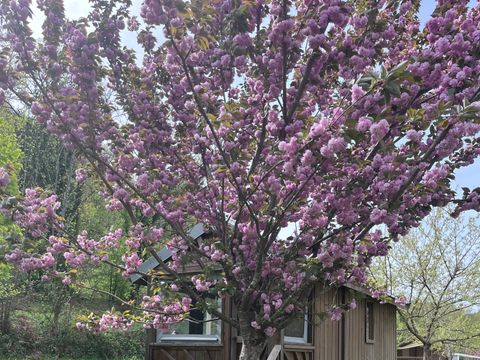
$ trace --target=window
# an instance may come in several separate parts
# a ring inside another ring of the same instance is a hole
[[[196,309],[194,303],[192,303],[192,309],[190,310],[188,318],[176,324],[171,325],[168,331],[166,332],[157,331],[157,342],[188,341],[206,341],[219,342],[221,338],[221,320],[214,317],[209,313]],[[217,304],[219,310],[221,310],[221,299],[211,299],[212,302]]]
[[[284,331],[284,341],[288,343],[297,343],[295,344],[304,343],[308,343],[310,339],[309,338],[309,328],[310,330],[309,321],[309,313],[308,308],[304,315],[301,314],[290,323],[287,326]]]
[[[374,334],[375,327],[374,306],[374,302],[367,301],[366,306],[365,328],[366,330],[366,342],[369,343],[373,343],[375,339]]]

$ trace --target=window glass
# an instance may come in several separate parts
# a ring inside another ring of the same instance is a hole
[[[369,342],[373,342],[375,338],[374,337],[374,333],[375,325],[374,320],[375,322],[374,313],[374,303],[372,302],[367,302],[366,305],[366,327],[365,325],[366,333],[366,341]]]
[[[285,342],[294,343],[308,343],[308,331],[309,327],[308,314],[308,310],[305,314],[301,314],[290,323],[287,326],[284,331],[284,338]]]
[[[168,341],[186,341],[190,340],[205,341],[220,341],[221,335],[221,321],[213,316],[209,312],[204,312],[196,308],[194,303],[192,303],[192,309],[190,310],[188,318],[178,323],[171,325],[168,331],[165,332],[157,331],[157,340],[161,342]],[[221,299],[211,299],[212,305],[216,304],[221,311]]]

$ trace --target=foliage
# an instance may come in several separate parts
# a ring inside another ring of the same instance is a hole
[[[105,201],[99,194],[99,185],[92,179],[82,185],[82,194],[81,205],[79,209],[79,228],[83,229],[87,229],[89,234],[94,238],[99,238],[110,230],[120,228],[127,232],[130,225],[130,220],[125,212],[111,212],[105,209]],[[132,286],[130,282],[122,277],[120,271],[107,264],[101,263],[78,275],[89,288],[94,288],[104,290],[110,295],[104,294],[98,295],[115,302],[113,296],[118,296],[125,299],[128,299],[132,290]],[[126,250],[126,246],[122,246],[109,253],[110,260],[116,263],[121,262],[121,257]]]
[[[10,183],[6,186],[5,191],[10,194],[15,195],[19,195],[17,175],[21,168],[21,162],[22,152],[16,140],[14,123],[15,125],[15,121],[14,117],[5,112],[0,112],[0,167],[4,168],[8,171],[10,178]],[[15,231],[13,223],[1,213],[0,215],[0,246],[5,246],[4,239],[10,232]]]
[[[15,195],[19,194],[17,175],[21,168],[21,162],[22,152],[16,140],[15,133],[15,117],[5,112],[0,112],[0,168],[7,169],[10,179],[9,184],[5,187],[5,191],[10,194]],[[10,264],[6,264],[3,260],[3,255],[6,253],[7,247],[6,237],[7,239],[13,234],[19,234],[20,230],[9,218],[0,213],[0,300],[10,298],[15,296],[19,293],[19,289],[15,285],[11,271],[12,267]]]
[[[22,152],[16,140],[14,123],[19,120],[17,120],[11,115],[3,111],[0,115],[0,148],[3,150],[0,154],[0,166],[8,168],[11,172],[13,177],[9,185],[4,189],[7,191],[16,193],[15,186],[17,185],[17,181],[15,178],[15,174],[19,172],[21,168],[21,162]]]
[[[72,359],[91,360],[104,359],[127,360],[137,360],[143,358],[143,329],[139,326],[127,332],[114,332],[107,334],[95,335],[88,333],[82,333],[74,328],[72,320],[79,313],[87,310],[78,304],[64,310],[71,313],[62,322],[62,330],[58,337],[53,337],[51,331],[51,319],[45,316],[45,305],[41,302],[31,301],[27,311],[17,311],[12,322],[14,326],[9,334],[0,335],[0,359]],[[62,346],[62,352],[58,353],[58,346]],[[98,302],[97,307],[105,306]]]
[[[20,185],[22,189],[41,187],[56,194],[63,205],[60,213],[65,219],[66,230],[72,232],[78,231],[77,221],[79,216],[78,212],[80,207],[81,197],[81,186],[75,182],[74,178],[75,170],[77,166],[75,151],[65,148],[61,141],[47,131],[45,127],[30,119],[25,119],[22,125],[17,127],[15,135],[19,146],[22,150],[23,154],[22,161],[22,170],[19,175]]]
[[[111,229],[97,237],[81,229],[72,236],[62,216],[61,197],[42,190],[28,190],[15,206],[4,208],[24,230],[26,238],[49,239],[34,253],[18,248],[6,257],[25,271],[40,270],[69,284],[83,286],[81,273],[102,262],[121,268],[125,277],[135,273],[146,256],[155,255],[155,247],[166,242],[175,254],[172,261],[150,275],[152,287],[164,293],[146,297],[135,306],[149,311],[96,315],[77,325],[96,331],[129,327],[137,320],[160,329],[185,317],[194,301],[201,309],[208,308],[205,295],[231,296],[238,311],[238,320],[210,308],[210,312],[237,327],[243,340],[241,359],[257,358],[268,338],[303,311],[311,287],[319,282],[326,287],[366,282],[366,269],[374,257],[386,255],[390,241],[408,233],[435,207],[456,203],[455,215],[480,206],[480,189],[466,189],[459,200],[450,186],[456,170],[472,163],[479,154],[480,71],[479,4],[469,10],[466,0],[439,0],[433,17],[421,32],[417,16],[418,2],[406,0],[200,1],[144,0],[140,20],[130,13],[131,1],[93,1],[90,16],[72,22],[65,18],[62,0],[44,0],[37,3],[46,16],[41,40],[35,40],[29,27],[31,13],[28,1],[1,2],[0,12],[2,52],[1,95],[9,105],[28,106],[33,118],[62,140],[65,147],[75,152],[83,166],[75,172],[79,184],[90,178],[98,179],[108,211],[128,214],[130,227]],[[122,46],[120,37],[124,31],[137,32],[141,53]],[[210,236],[198,241],[188,235],[189,224],[203,223]],[[204,271],[193,277],[182,274],[183,265],[194,262]],[[167,274],[174,281],[168,286],[160,279]],[[119,263],[111,254],[123,249]]]
[[[420,341],[426,348],[434,348],[439,351],[456,350],[464,350],[480,339],[480,326],[474,315],[480,304],[480,290],[477,285],[480,274],[480,245],[478,241],[480,234],[480,225],[478,216],[470,216],[466,214],[453,221],[448,214],[448,209],[438,209],[425,219],[421,226],[402,239],[390,252],[384,260],[378,261],[375,270],[379,281],[384,282],[391,293],[402,293],[406,295],[407,307],[399,309],[399,342]]]

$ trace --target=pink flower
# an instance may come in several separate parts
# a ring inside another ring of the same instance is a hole
[[[266,337],[271,337],[275,334],[276,330],[272,327],[267,327],[264,331],[264,333],[268,336]]]
[[[402,307],[406,305],[407,303],[407,298],[405,296],[401,295],[401,296],[395,298],[395,304],[398,306]]]
[[[315,138],[321,135],[325,132],[326,129],[328,124],[326,120],[324,119],[323,118],[320,122],[313,125],[312,126],[310,130],[310,136],[311,138]]]
[[[55,258],[53,257],[51,253],[48,253],[44,255],[43,254],[42,259],[41,258],[44,267],[50,267],[54,266],[55,262]]]
[[[375,208],[377,209],[373,209],[370,215],[370,221],[374,224],[381,224],[387,215],[387,210],[383,209],[381,209]]]
[[[372,142],[377,142],[385,136],[389,130],[390,126],[387,120],[383,119],[378,122],[379,123],[374,123],[370,128]]]
[[[414,130],[408,130],[406,134],[407,139],[413,142],[418,143],[420,142],[422,138],[422,134],[418,131]]]
[[[333,321],[337,321],[341,320],[341,319],[343,315],[343,310],[340,308],[337,307],[329,311],[330,319]]]
[[[357,102],[357,101],[364,96],[365,92],[361,87],[356,84],[354,84],[352,88],[352,102]]]
[[[365,132],[370,128],[372,123],[370,119],[363,117],[361,118],[360,118],[357,124],[356,129],[360,132]]]
[[[252,321],[251,323],[251,327],[257,330],[259,330],[261,328],[256,321]]]

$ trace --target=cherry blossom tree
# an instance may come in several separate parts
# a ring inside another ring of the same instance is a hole
[[[154,256],[157,243],[165,243],[174,253],[173,261],[159,266],[174,280],[161,295],[146,296],[135,318],[113,312],[80,324],[95,331],[127,327],[135,320],[160,329],[182,318],[193,303],[202,304],[204,292],[233,297],[239,318],[229,318],[215,309],[209,311],[238,329],[243,339],[241,359],[256,359],[270,337],[301,310],[312,285],[321,282],[328,286],[366,282],[366,268],[373,257],[386,255],[390,242],[417,225],[434,207],[456,202],[456,212],[479,208],[479,189],[467,189],[460,199],[450,187],[456,170],[472,164],[479,153],[480,77],[480,2],[469,10],[466,0],[439,0],[432,18],[422,30],[417,16],[419,0],[212,0],[144,0],[140,18],[132,15],[129,1],[92,0],[90,16],[75,21],[65,18],[61,0],[37,0],[37,5],[46,16],[41,39],[34,39],[30,27],[30,0],[3,1],[0,9],[2,53],[0,71],[1,98],[10,109],[27,105],[30,115],[83,157],[76,179],[99,178],[109,210],[127,212],[133,225],[127,233],[115,229],[98,240],[84,232],[76,238],[69,237],[57,212],[62,207],[55,195],[39,189],[28,189],[24,197],[15,200],[3,189],[3,211],[22,227],[26,238],[45,238],[45,247],[35,249],[15,248],[7,258],[24,270],[41,269],[46,277],[59,276],[69,285],[86,263],[108,262],[129,277],[142,264],[143,253]],[[188,236],[188,227],[202,222],[213,236],[199,244]],[[184,262],[196,262],[204,271],[193,278],[185,278],[178,270]],[[111,262],[108,253],[122,242],[129,247],[121,263]],[[123,45],[120,40],[125,33],[136,33],[140,52]],[[0,170],[0,185],[8,184],[8,170]],[[68,273],[55,271],[59,262],[74,270]]]

